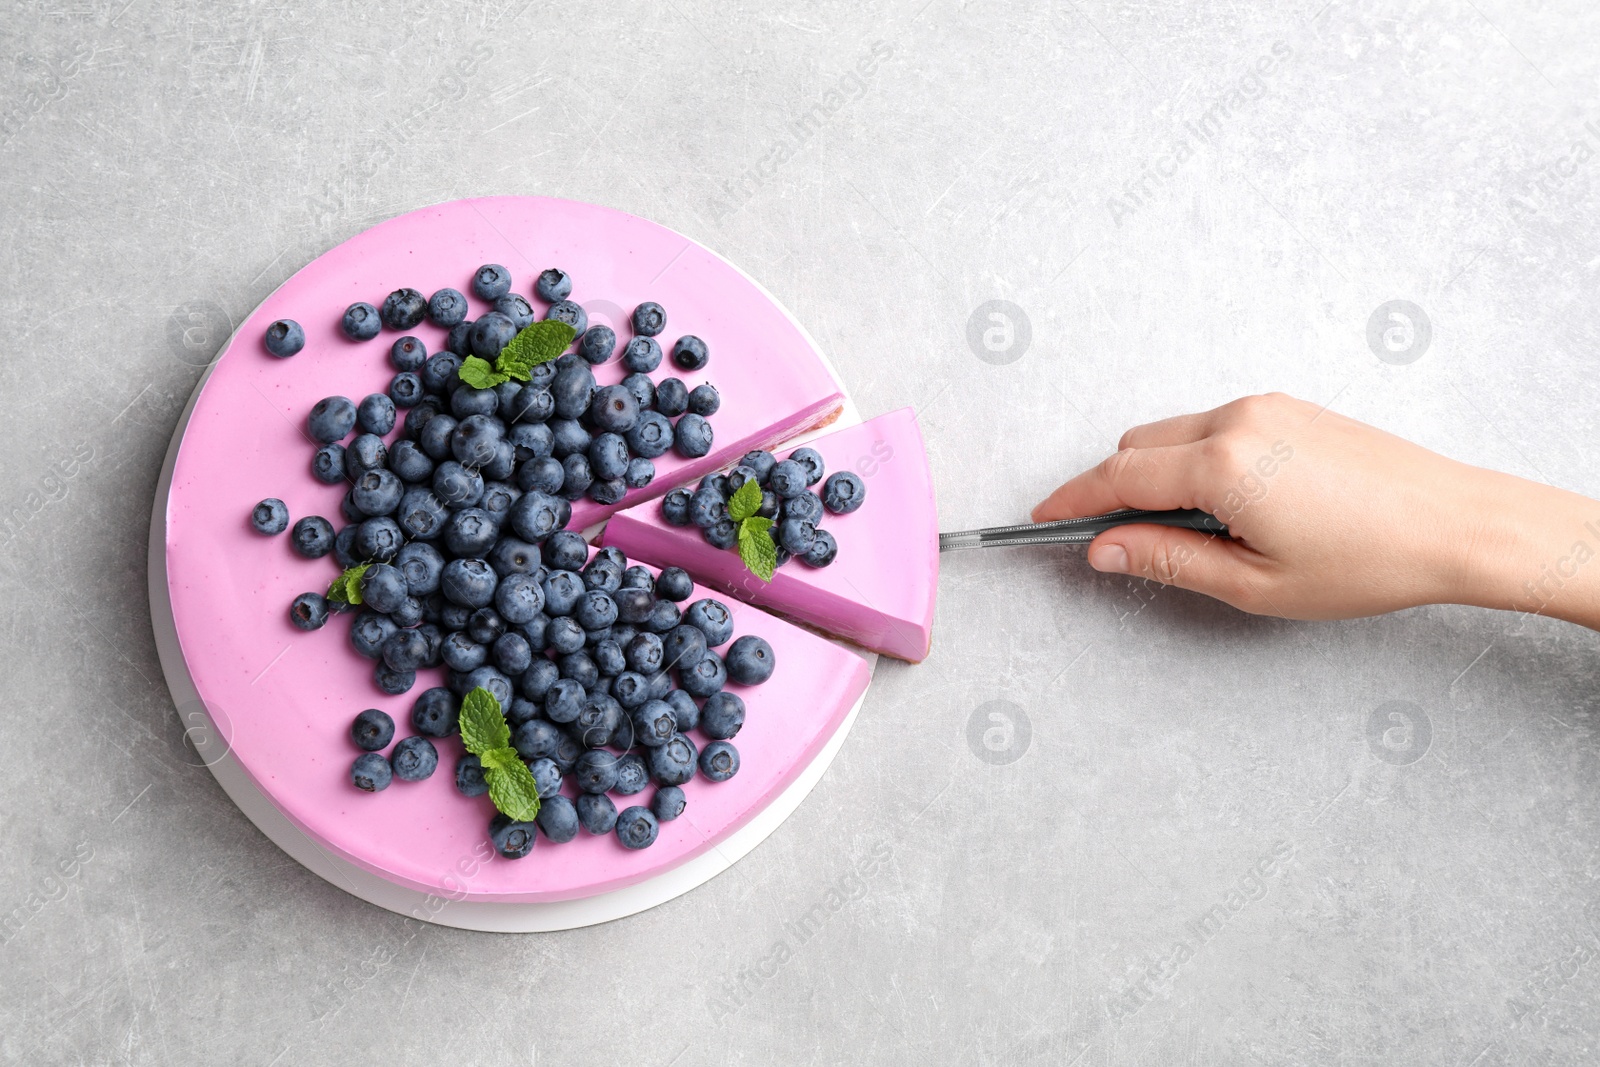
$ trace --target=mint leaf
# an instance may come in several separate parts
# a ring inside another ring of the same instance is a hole
[[[372,563],[365,562],[345,570],[333,581],[325,598],[331,601],[358,606],[362,604],[361,579]]]
[[[486,753],[506,748],[510,741],[510,730],[496,698],[486,688],[478,687],[470,691],[463,699],[459,717],[459,725],[463,742],[468,751],[483,759]]]
[[[465,383],[477,389],[486,389],[491,388],[508,380],[508,375],[499,372],[485,360],[475,356],[469,356],[463,362],[458,371],[460,379]]]
[[[769,531],[773,520],[760,516],[749,516],[739,523],[737,547],[742,561],[751,572],[766,582],[770,582],[777,566],[777,550]]]
[[[497,358],[495,368],[498,373],[524,381],[529,380],[532,368],[555,359],[569,347],[576,333],[570,324],[556,320],[545,320],[533,323],[521,330],[504,347]]]
[[[744,483],[732,496],[727,504],[730,517],[735,523],[740,523],[756,514],[762,504],[763,494],[760,486],[752,479]]]
[[[480,755],[491,801],[499,811],[513,820],[525,822],[532,821],[537,815],[541,805],[538,790],[531,771],[512,748],[502,747],[491,749]]]

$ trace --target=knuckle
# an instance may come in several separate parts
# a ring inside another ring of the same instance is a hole
[[[1124,484],[1135,471],[1135,458],[1138,450],[1125,446],[1102,463],[1102,470],[1107,482],[1114,486]]]

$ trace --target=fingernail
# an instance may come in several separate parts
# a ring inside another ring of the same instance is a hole
[[[1125,548],[1118,544],[1107,544],[1091,549],[1088,555],[1088,561],[1093,569],[1103,572],[1114,573],[1129,573],[1129,560]]]

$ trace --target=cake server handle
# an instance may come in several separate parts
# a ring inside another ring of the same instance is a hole
[[[1209,513],[1196,509],[1161,511],[1124,510],[1102,515],[1045,522],[996,527],[939,534],[940,551],[976,548],[1050,544],[1083,544],[1091,541],[1102,532],[1120,526],[1134,524],[1151,524],[1192,529],[1228,537],[1228,527]]]

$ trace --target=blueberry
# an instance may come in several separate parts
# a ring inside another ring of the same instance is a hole
[[[414,702],[410,719],[413,729],[420,735],[436,738],[447,737],[458,730],[459,703],[455,696],[448,688],[436,687],[424,691]]]
[[[462,795],[470,798],[485,795],[488,790],[483,768],[479,757],[471,753],[466,753],[457,759],[455,774],[455,786]]]
[[[674,446],[678,454],[686,458],[701,458],[710,452],[713,442],[713,432],[709,423],[701,416],[691,412],[682,416],[676,424]]]
[[[388,613],[394,611],[409,593],[408,586],[403,574],[397,567],[382,563],[375,563],[367,568],[361,579],[361,592],[363,603],[374,611]]]
[[[801,463],[791,458],[775,464],[769,477],[769,485],[779,497],[787,499],[805,492],[808,486],[808,469]]]
[[[279,358],[287,358],[297,354],[305,345],[305,336],[302,327],[293,320],[284,319],[273,322],[265,331],[263,343],[266,349],[270,354]]]
[[[452,350],[434,354],[428,358],[419,374],[426,389],[433,394],[448,394],[460,385],[459,370],[464,357]]]
[[[459,422],[453,415],[441,413],[429,420],[422,430],[418,438],[418,445],[428,457],[438,463],[452,458],[451,442]]]
[[[656,387],[656,396],[655,409],[664,416],[671,418],[681,415],[688,410],[688,389],[679,378],[670,377],[660,382]]]
[[[625,345],[622,361],[628,371],[638,374],[648,374],[656,370],[662,361],[663,353],[659,343],[650,336],[635,336]]]
[[[531,324],[535,319],[534,311],[526,299],[518,294],[507,293],[493,302],[493,312],[503,315],[509,319],[518,332]]]
[[[559,792],[562,784],[561,772],[555,763],[548,758],[539,758],[528,764],[540,797],[553,796]]]
[[[597,480],[609,480],[621,478],[627,471],[630,458],[626,444],[621,436],[616,433],[608,432],[600,434],[593,439],[587,454],[592,472]]]
[[[581,453],[567,456],[563,461],[563,487],[560,495],[569,501],[581,498],[594,482],[594,478],[587,456]]]
[[[394,775],[406,781],[420,781],[429,777],[436,770],[438,756],[436,748],[428,738],[420,736],[411,736],[400,741],[395,747],[392,759]]]
[[[777,461],[772,453],[762,450],[753,450],[745,455],[740,461],[739,465],[749,468],[755,472],[759,484],[766,486],[772,470]]]
[[[388,714],[378,709],[368,709],[356,715],[350,730],[350,737],[357,747],[367,752],[377,752],[388,746],[394,735],[394,722]]]
[[[783,500],[783,520],[797,519],[812,523],[814,527],[822,518],[824,507],[823,502],[817,494],[807,491]]]
[[[496,589],[495,602],[498,612],[507,622],[518,625],[532,621],[543,609],[545,601],[542,584],[538,578],[529,573],[512,573],[502,578]]]
[[[458,419],[465,419],[473,415],[493,415],[499,411],[499,396],[493,389],[480,390],[464,383],[451,392],[450,403],[450,411]]]
[[[616,342],[615,332],[608,326],[596,325],[586,331],[578,345],[578,353],[589,365],[600,365],[606,363],[614,354]]]
[[[672,355],[673,363],[679,368],[690,371],[702,369],[708,364],[709,354],[706,343],[694,335],[686,335],[679,338],[673,346]]]
[[[604,591],[596,589],[585,593],[575,606],[573,616],[575,621],[586,631],[606,629],[617,620],[617,606],[611,595]]]
[[[592,835],[598,836],[610,833],[615,825],[618,817],[617,809],[608,796],[596,793],[585,793],[577,798],[575,805],[576,811],[580,824],[585,831]]]
[[[821,568],[829,565],[835,558],[837,554],[837,543],[832,534],[824,530],[817,530],[810,547],[798,557],[809,566]]]
[[[397,524],[405,537],[417,540],[428,540],[438,536],[442,531],[450,516],[449,508],[432,490],[424,486],[417,486],[406,491],[402,496],[395,512]]]
[[[521,859],[530,853],[537,840],[536,823],[515,821],[503,814],[497,814],[491,821],[489,828],[489,836],[497,852],[503,857],[509,859]]]
[[[648,748],[653,748],[664,744],[673,737],[677,729],[676,713],[671,706],[662,700],[652,698],[629,712],[634,730],[634,736],[637,743]]]
[[[493,362],[507,343],[519,332],[512,319],[503,313],[492,311],[479,318],[472,327],[470,341],[473,355],[485,360]]]
[[[292,602],[289,611],[290,620],[299,630],[310,631],[319,629],[326,623],[329,609],[325,597],[312,591],[298,595]]]
[[[651,675],[663,669],[664,660],[664,646],[660,636],[652,633],[642,633],[635,636],[626,647],[624,654],[628,669],[643,675]]]
[[[452,288],[443,288],[434,292],[427,302],[427,316],[433,324],[447,329],[455,326],[464,320],[468,310],[467,300],[463,294]]]
[[[655,600],[653,590],[624,586],[611,595],[617,604],[619,621],[631,625],[643,623],[649,618]]]
[[[567,616],[557,616],[550,619],[546,626],[545,637],[547,646],[557,654],[564,655],[580,651],[585,646],[586,634],[582,627],[574,620]]]
[[[584,792],[594,794],[603,794],[609,792],[616,785],[618,768],[618,756],[606,751],[598,749],[583,753],[576,762],[573,773],[578,788]]]
[[[481,300],[491,303],[509,291],[512,283],[510,272],[503,266],[491,263],[481,266],[474,275],[471,285],[472,293]]]
[[[502,708],[508,706],[513,698],[514,690],[511,680],[502,672],[491,666],[483,666],[466,673],[459,678],[460,688],[458,695],[463,695],[476,688],[483,688],[489,691]]]
[[[692,580],[686,571],[678,567],[667,567],[662,570],[653,583],[655,592],[658,597],[667,601],[682,602],[692,595],[694,587]]]
[[[684,733],[697,727],[700,714],[700,707],[688,693],[680,689],[673,688],[669,690],[660,698],[673,708],[680,733]],[[694,758],[691,754],[688,762],[689,770],[692,772]]]
[[[548,649],[547,631],[550,618],[547,614],[541,612],[528,622],[519,625],[518,630],[529,643],[530,647],[537,652],[542,652]],[[539,669],[540,659],[536,658],[533,669]]]
[[[361,560],[357,553],[357,541],[359,537],[360,529],[359,524],[351,524],[341,529],[335,539],[334,552],[335,559],[341,568],[348,568],[357,565]]]
[[[559,368],[549,386],[555,403],[554,415],[564,419],[578,419],[589,410],[596,387],[594,376],[588,365],[580,361]]]
[[[588,413],[590,422],[600,431],[616,434],[623,434],[635,427],[640,417],[640,405],[632,393],[621,384],[598,389],[593,395]]]
[[[656,473],[655,467],[651,460],[640,457],[635,457],[629,461],[621,480],[625,489],[637,489],[647,487],[653,480]]]
[[[641,706],[649,700],[649,683],[646,677],[634,671],[625,671],[616,677],[612,684],[612,694],[620,705],[627,710]]]
[[[695,697],[704,699],[721,690],[728,679],[723,659],[713,651],[708,651],[700,660],[686,669],[680,666],[678,674],[680,687]]]
[[[419,325],[424,319],[428,309],[428,303],[425,297],[415,288],[400,288],[389,294],[381,304],[380,317],[383,325],[394,330],[407,330]]]
[[[654,590],[655,578],[647,567],[638,564],[627,567],[622,573],[618,588],[634,588],[646,590]]]
[[[389,449],[385,465],[404,482],[414,485],[418,483],[430,483],[436,466],[431,458],[426,455],[414,441],[402,439]]]
[[[732,487],[726,474],[718,473],[711,473],[702,478],[696,489],[712,489],[725,501],[731,498],[732,492]]]
[[[672,821],[682,814],[686,807],[686,796],[679,786],[668,785],[659,787],[653,795],[650,806],[652,812],[659,822]]]
[[[703,529],[702,534],[707,543],[720,550],[733,549],[737,543],[738,535],[738,527],[728,518]]]
[[[454,508],[474,507],[481,499],[484,492],[484,480],[478,472],[454,460],[448,460],[437,466],[432,479],[433,492],[447,505]]]
[[[539,810],[536,816],[536,822],[540,831],[555,844],[567,843],[576,837],[579,827],[579,822],[576,810],[571,800],[564,796],[556,794],[546,797],[542,796]]]
[[[549,303],[554,303],[565,300],[572,292],[572,282],[570,276],[564,271],[558,268],[550,268],[541,272],[535,281],[534,292],[539,299]]]
[[[575,336],[580,337],[585,333],[588,325],[587,315],[584,309],[578,304],[570,300],[563,299],[549,307],[545,319],[565,322],[573,327]]]
[[[661,509],[664,520],[674,526],[687,526],[693,524],[690,513],[692,498],[690,490],[681,487],[669,491],[662,499]]]
[[[391,408],[413,408],[423,398],[424,390],[420,377],[414,373],[403,372],[394,376],[391,380],[386,398],[389,402]]]
[[[348,338],[354,341],[365,341],[377,336],[381,328],[382,322],[377,308],[369,303],[359,302],[350,305],[343,314],[341,321],[341,329]]]
[[[513,745],[524,759],[548,758],[554,754],[558,746],[561,733],[554,724],[541,718],[533,718],[519,725],[513,733]]]
[[[577,419],[558,418],[551,419],[548,427],[551,432],[551,453],[554,459],[562,460],[574,454],[586,453],[593,437]]]
[[[447,550],[455,556],[470,557],[484,557],[491,550],[498,536],[498,524],[488,512],[476,507],[468,507],[454,512],[446,523],[441,537]]]
[[[387,446],[381,437],[372,433],[363,432],[355,437],[345,449],[344,455],[345,473],[348,479],[355,479],[363,472],[385,467],[387,459]]]
[[[544,701],[546,717],[556,723],[570,723],[576,721],[583,709],[583,705],[586,695],[583,686],[573,680],[564,678],[553,683],[547,692]]]
[[[324,444],[314,455],[312,462],[312,471],[317,480],[326,484],[338,484],[344,480],[344,447],[336,443]]]
[[[365,471],[356,477],[350,491],[352,500],[356,507],[369,516],[392,515],[398,508],[406,486],[391,470],[380,468]]]
[[[618,758],[616,765],[617,780],[611,791],[621,795],[634,795],[643,789],[649,782],[649,773],[643,757],[637,753],[629,752]]]
[[[656,818],[647,807],[635,805],[627,808],[618,815],[615,832],[620,843],[630,850],[644,849],[654,843],[658,836],[659,826]]]
[[[685,624],[674,628],[663,637],[663,668],[684,670],[690,668],[706,654],[708,648],[704,632],[695,625]]]
[[[733,738],[743,726],[746,713],[744,702],[735,694],[721,690],[706,699],[701,710],[698,727],[705,736],[712,739],[724,740]]]
[[[702,774],[711,781],[720,782],[728,780],[736,774],[739,768],[739,755],[737,749],[727,740],[714,740],[700,754],[698,763]]]
[[[449,328],[444,347],[445,351],[456,354],[459,358],[463,358],[471,354],[470,338],[472,329],[475,324],[474,320],[465,319]]]
[[[835,514],[847,514],[858,509],[864,501],[866,487],[862,479],[852,471],[839,471],[828,477],[822,488],[822,501],[827,510]]]
[[[355,759],[352,766],[351,777],[352,784],[357,788],[367,792],[377,792],[389,787],[394,773],[388,760],[378,752],[367,752]]]
[[[702,416],[712,416],[720,407],[720,395],[714,386],[708,383],[702,383],[689,392],[688,403],[688,410],[692,413]]]
[[[543,558],[546,565],[555,570],[578,571],[584,566],[588,558],[588,547],[581,535],[573,531],[561,530],[551,535],[543,544]]]
[[[380,691],[392,696],[398,696],[410,690],[414,686],[416,675],[414,670],[398,670],[390,667],[387,663],[379,662],[375,667],[373,673],[374,683]]]
[[[726,605],[716,599],[706,598],[697,601],[688,608],[685,615],[685,622],[701,630],[706,637],[707,645],[714,648],[727,642],[732,635],[733,625],[731,614]]]
[[[666,313],[658,303],[648,301],[637,305],[632,314],[631,321],[635,333],[649,337],[654,337],[664,329],[666,322]]]
[[[442,662],[452,670],[466,672],[484,665],[488,657],[488,650],[482,643],[474,641],[465,631],[456,631],[445,634],[441,642],[440,654]]]
[[[474,467],[481,467],[492,462],[496,458],[497,446],[503,438],[502,426],[498,420],[486,415],[478,414],[463,418],[451,435],[451,450],[455,458],[462,463]]]
[[[519,463],[525,463],[532,459],[550,457],[553,447],[553,433],[550,427],[542,422],[535,423],[514,423],[508,431],[507,438],[516,450],[516,458]],[[535,391],[548,397],[548,390],[526,387],[520,395]],[[519,487],[526,491],[529,487],[519,483]]]
[[[287,508],[282,500],[275,498],[266,498],[256,505],[251,514],[251,525],[259,533],[266,535],[276,535],[288,528],[289,516]]]
[[[545,612],[552,616],[569,616],[587,590],[581,575],[569,570],[558,570],[550,571],[544,582]]]
[[[357,419],[356,405],[346,397],[336,395],[324,398],[313,406],[308,417],[307,426],[310,436],[319,442],[326,443],[341,441],[354,429]]]
[[[707,485],[695,490],[691,498],[688,515],[692,523],[703,530],[729,519],[729,514],[726,499],[713,485]]]
[[[441,578],[441,588],[446,598],[453,603],[474,608],[486,606],[493,600],[498,577],[486,561],[474,558],[452,560],[443,567]]]
[[[785,518],[777,525],[777,535],[775,539],[784,550],[794,555],[801,555],[808,551],[815,538],[816,530],[814,524],[806,520],[794,518]]]
[[[491,657],[496,667],[509,676],[519,676],[532,665],[533,653],[526,639],[516,633],[506,633],[493,643]]]
[[[626,656],[620,644],[609,637],[594,643],[590,654],[601,677],[614,677],[627,668]]]
[[[425,617],[426,609],[422,600],[408,594],[399,606],[389,613],[391,620],[404,629],[418,627]],[[430,642],[424,650],[414,669],[429,665],[433,650]]]
[[[513,504],[509,514],[509,521],[512,528],[520,538],[527,542],[540,543],[561,527],[562,523],[559,501],[548,493],[534,489],[528,491]]]
[[[472,640],[484,645],[490,645],[508,630],[507,621],[493,608],[485,607],[472,611],[466,622],[465,631]]]

